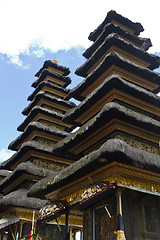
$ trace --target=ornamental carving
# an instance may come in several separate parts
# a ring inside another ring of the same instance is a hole
[[[33,163],[37,164],[37,165],[49,168],[60,170],[64,169],[67,165],[63,164],[63,166],[61,163],[61,165],[55,162],[56,163],[50,163],[46,161],[38,160],[34,160]]]
[[[121,139],[127,143],[129,145],[133,147],[134,147],[150,152],[155,154],[159,154],[158,145],[157,147],[150,145],[152,144],[146,144],[148,143],[141,142],[135,139],[125,138],[127,137],[121,137]]]

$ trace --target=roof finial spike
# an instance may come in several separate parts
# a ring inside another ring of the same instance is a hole
[[[53,62],[56,64],[58,64],[58,60],[57,62],[56,57],[54,57]]]

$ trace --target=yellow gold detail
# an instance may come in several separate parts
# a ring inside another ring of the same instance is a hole
[[[53,62],[56,64],[58,64],[58,62],[56,58],[57,57],[54,57]]]
[[[88,111],[83,112],[76,120],[76,122],[83,124],[93,117],[96,114],[102,109],[105,104],[110,102],[113,101],[119,100],[124,103],[128,104],[128,107],[135,107],[137,112],[139,112],[141,108],[144,112],[145,110],[146,115],[149,114],[153,114],[159,116],[160,116],[160,108],[153,105],[152,104],[139,99],[121,91],[116,89],[112,89],[111,91],[106,94],[105,95],[105,96],[99,99],[96,103],[91,105],[87,110]]]
[[[159,87],[159,85],[151,82],[151,81],[148,80],[138,76],[137,75],[130,72],[122,68],[118,67],[114,65],[113,65],[110,67],[93,82],[88,88],[84,90],[81,94],[84,97],[86,97],[93,91],[101,84],[102,84],[105,79],[110,76],[114,74],[116,74],[128,81],[137,85],[145,88],[151,91],[153,91]]]
[[[90,174],[89,175],[94,183],[95,182],[99,182],[101,181],[106,182],[123,184],[129,186],[137,187],[142,188],[146,190],[158,193],[160,193],[160,174],[155,173],[130,166],[123,164],[115,162],[113,162],[99,169],[98,169]],[[56,199],[61,199],[65,200],[69,202],[76,198],[77,196],[81,197],[82,194],[90,184],[90,181],[88,181],[88,176],[84,176],[84,177],[77,180],[73,183],[73,182],[45,196],[49,199],[53,201]]]

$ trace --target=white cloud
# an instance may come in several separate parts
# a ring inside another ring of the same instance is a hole
[[[43,57],[44,55],[44,49],[35,49],[37,50],[33,50],[32,53],[37,56],[37,58]]]
[[[3,148],[3,149],[0,150],[0,162],[2,162],[6,160],[12,156],[13,154],[14,153],[8,150]]]
[[[22,66],[23,64],[18,55],[9,55],[10,61],[10,62],[19,66]]]
[[[89,33],[95,29],[103,20],[109,10],[113,9],[124,16],[129,18],[132,20],[141,22],[145,29],[146,29],[143,35],[151,38],[154,47],[150,50],[153,52],[160,52],[159,47],[160,37],[157,26],[158,26],[160,17],[159,12],[159,0],[154,0],[154,4],[148,4],[143,0],[141,1],[137,0],[133,1],[123,0],[122,1],[116,0],[109,1],[103,0],[98,1],[86,0],[77,1],[73,0],[63,0],[59,1],[53,0],[45,0],[47,1],[39,0],[6,0],[4,1],[0,0],[0,22],[1,24],[0,53],[6,54],[11,58],[11,62],[22,66],[22,63],[19,57],[20,53],[30,54],[34,54],[38,57],[43,56],[43,48],[52,50],[53,51],[57,51],[61,49],[68,49],[75,46],[81,46],[88,47],[90,43],[87,39]],[[39,47],[37,51],[27,51],[34,42],[39,42]]]

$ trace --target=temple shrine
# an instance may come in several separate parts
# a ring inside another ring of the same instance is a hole
[[[34,217],[36,221],[37,215],[41,207],[48,203],[47,201],[26,196],[30,187],[38,181],[49,175],[57,174],[61,170],[69,165],[74,161],[54,156],[53,156],[52,151],[53,145],[67,136],[74,126],[71,124],[66,124],[61,121],[65,113],[76,105],[70,101],[64,100],[70,90],[66,88],[71,81],[69,77],[67,76],[70,72],[68,68],[58,65],[56,58],[52,61],[46,61],[41,69],[34,75],[39,78],[32,85],[35,89],[33,93],[27,98],[31,102],[22,112],[26,117],[23,123],[17,129],[22,132],[19,137],[9,144],[9,149],[16,151],[16,153],[9,159],[1,164],[0,177],[1,177],[0,192],[2,197],[0,205],[0,213],[2,221],[1,230],[1,239],[28,239],[30,234],[33,215],[33,211],[35,212]]]
[[[36,74],[37,79],[32,85],[35,89],[28,99],[30,103],[22,112],[26,117],[18,128],[22,133],[17,139],[10,143],[9,148],[17,152],[12,157],[0,165],[0,232],[2,240],[19,239],[29,239],[29,235],[32,229],[33,239],[50,240],[143,240],[160,239],[160,107],[160,98],[157,94],[160,90],[160,74],[153,70],[160,66],[160,58],[146,51],[152,46],[150,38],[140,38],[140,33],[144,30],[141,24],[127,19],[114,11],[110,11],[103,22],[88,36],[92,44],[83,54],[86,59],[83,65],[76,70],[76,74],[84,78],[74,89],[66,89],[72,80],[68,77],[69,69],[59,65],[56,59],[52,61],[46,61],[43,66]],[[74,99],[81,101],[77,106],[70,99]]]

